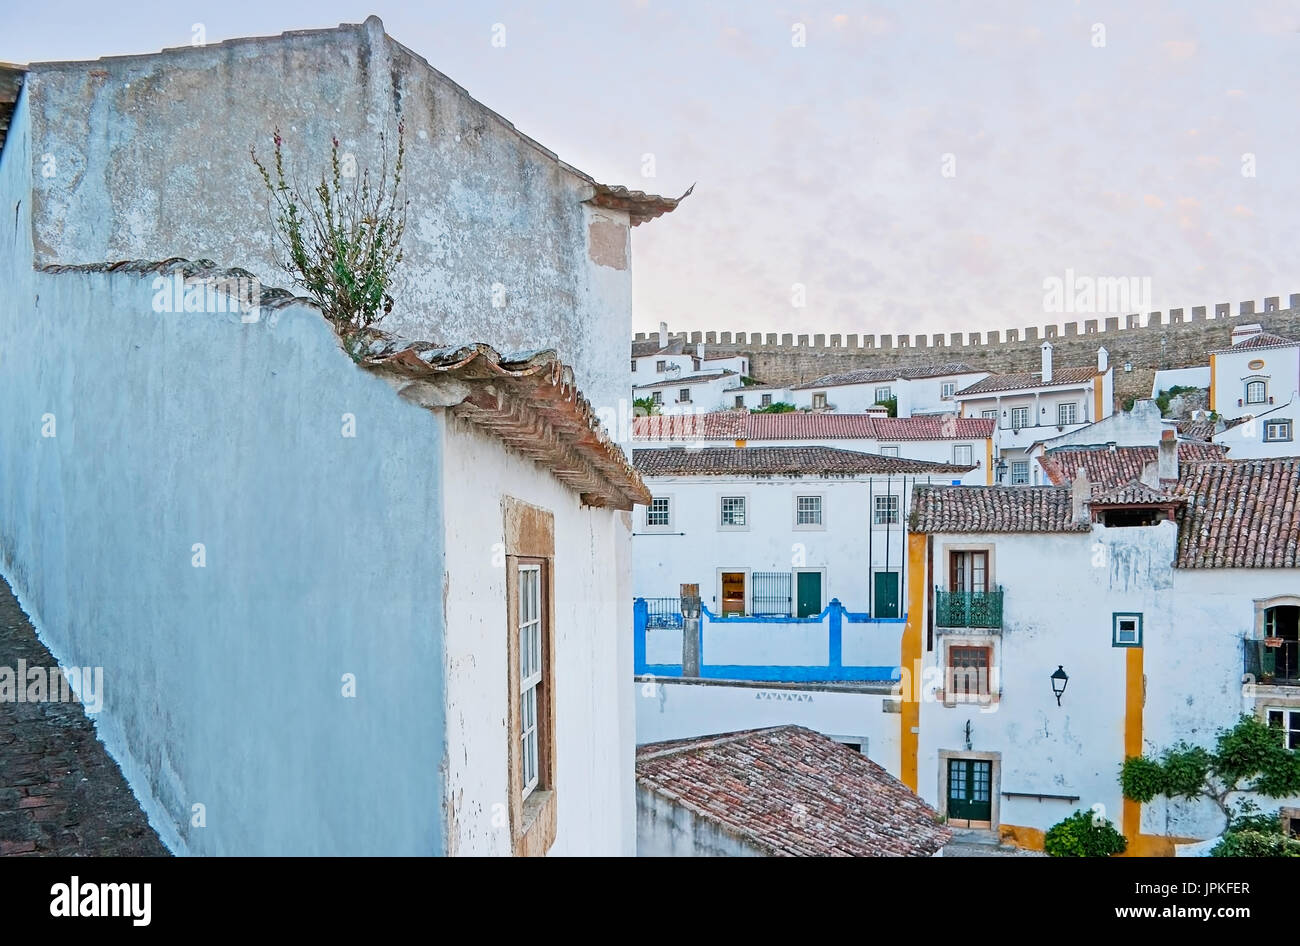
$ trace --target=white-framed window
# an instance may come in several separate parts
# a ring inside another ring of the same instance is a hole
[[[679,403],[690,403],[691,399],[690,388],[683,388],[679,390],[679,397],[678,399]]]
[[[1115,612],[1112,617],[1112,647],[1142,647],[1142,633],[1143,617],[1141,613],[1123,613]]]
[[[1245,388],[1246,394],[1245,401],[1249,404],[1256,404],[1265,403],[1267,399],[1267,382],[1263,380],[1252,380],[1247,382]]]
[[[650,528],[671,528],[671,498],[666,496],[654,496],[647,508],[646,515],[646,525]]]
[[[895,445],[896,446],[880,446],[880,455],[890,457],[899,457],[899,447]]]
[[[1010,409],[1010,418],[1012,429],[1020,429],[1029,426],[1029,421],[1030,409],[1027,407],[1018,407]]]
[[[743,395],[738,395],[734,397],[734,408],[741,408],[745,407]]]
[[[1269,726],[1281,729],[1282,737],[1287,748],[1292,749],[1300,748],[1300,708],[1278,707],[1266,707],[1266,721]]]
[[[772,395],[769,393],[765,393],[761,395],[761,406],[770,406],[772,403]]]
[[[998,413],[996,409],[989,409],[987,410],[982,410],[980,417],[988,419],[997,419]]]
[[[812,407],[815,409],[824,409],[827,405],[827,396],[826,392],[815,392],[812,396]]]
[[[1077,423],[1077,403],[1072,402],[1058,404],[1058,425],[1065,426]]]
[[[1263,438],[1265,442],[1290,442],[1293,438],[1292,420],[1286,420],[1265,421]]]
[[[732,496],[720,497],[720,513],[719,526],[724,529],[742,529],[747,528],[747,505],[746,496]]]
[[[800,528],[819,528],[823,526],[823,497],[819,495],[796,495],[795,500],[795,527]]]
[[[892,398],[892,389],[888,386],[883,386],[875,388],[875,402],[879,404],[887,401]]]
[[[663,403],[663,396],[661,391],[656,390],[652,392],[651,396],[653,403],[660,405]]]
[[[941,398],[946,399],[953,397],[956,391],[956,382],[950,381],[945,381],[941,383]]]
[[[954,463],[958,465],[972,465],[973,446],[969,444],[959,444],[954,446]]]
[[[542,587],[540,566],[535,564],[520,564],[517,575],[519,592],[518,623],[520,665],[520,728],[523,798],[527,798],[538,785],[540,776],[539,739],[539,725],[540,692],[543,684],[542,637]]]
[[[1011,485],[1029,485],[1029,461],[1013,461],[1011,464],[1011,470],[1010,479]]]
[[[877,525],[888,525],[899,524],[899,497],[895,495],[884,495],[874,497],[873,523]]]

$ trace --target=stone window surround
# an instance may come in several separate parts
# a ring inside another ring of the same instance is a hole
[[[940,553],[938,568],[939,574],[935,575],[939,587],[943,590],[953,590],[947,586],[950,584],[950,552],[957,551],[980,551],[987,552],[986,565],[986,585],[991,591],[996,585],[996,543],[942,542],[939,547]]]
[[[826,531],[826,501],[824,492],[795,492],[792,497],[792,527],[794,531]],[[799,506],[799,499],[804,498],[815,498],[819,500],[818,508],[820,521],[816,523],[802,523],[798,522]]]
[[[1001,651],[1000,635],[985,633],[958,633],[945,633],[939,640],[938,655],[938,665],[943,675],[941,684],[935,692],[935,697],[945,708],[994,706],[1000,703],[1002,692],[1000,669]],[[950,657],[950,647],[989,647],[989,693],[980,699],[947,693],[946,686]]]
[[[990,831],[996,837],[1000,826],[1000,808],[1001,752],[987,752],[938,749],[938,779],[937,810],[942,817],[947,818],[948,784],[948,761],[955,759],[967,759],[991,762],[990,794],[991,798]]]

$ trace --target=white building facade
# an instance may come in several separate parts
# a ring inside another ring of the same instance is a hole
[[[1224,418],[1245,420],[1216,434],[1213,441],[1227,448],[1232,458],[1297,456],[1296,425],[1300,417],[1300,343],[1260,331],[1258,324],[1234,328],[1232,347],[1210,353],[1210,408]]]

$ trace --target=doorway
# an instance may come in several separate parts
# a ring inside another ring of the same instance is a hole
[[[799,570],[795,572],[796,584],[796,618],[815,617],[821,614],[823,607],[823,576],[820,570]]]
[[[746,614],[746,603],[747,599],[746,590],[746,571],[721,571],[720,576],[721,595],[720,608],[720,616],[742,616]]]
[[[950,758],[948,762],[947,779],[947,803],[946,808],[949,824],[956,827],[977,828],[990,828],[992,824],[992,760],[961,758]]]
[[[1292,605],[1277,605],[1264,610],[1264,637],[1280,639],[1280,645],[1268,648],[1274,655],[1274,670],[1277,680],[1292,681],[1300,677],[1300,607]]]
[[[874,575],[872,618],[896,618],[900,616],[899,603],[899,571],[876,571]]]

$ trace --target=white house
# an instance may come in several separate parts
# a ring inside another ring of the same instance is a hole
[[[1210,352],[1210,409],[1229,420],[1246,418],[1244,422],[1221,431],[1214,436],[1214,441],[1226,447],[1233,458],[1293,456],[1300,452],[1295,439],[1297,421],[1300,417],[1300,343],[1263,332],[1257,324],[1234,327],[1231,347]]]
[[[1099,813],[1124,830],[1131,854],[1170,854],[1176,841],[1214,837],[1223,820],[1210,803],[1156,801],[1146,806],[1122,799],[1117,774],[1125,757],[1158,752],[1180,740],[1207,746],[1244,711],[1281,725],[1291,746],[1300,745],[1300,668],[1297,617],[1300,612],[1300,566],[1295,541],[1300,532],[1300,460],[1204,461],[1179,465],[1177,442],[1169,432],[1149,481],[1094,489],[1083,466],[1069,486],[971,488],[918,486],[909,541],[908,623],[902,641],[904,692],[900,731],[902,779],[947,816],[949,825],[984,830],[1019,845],[1041,849],[1045,830],[1077,809]],[[1263,800],[1264,808],[1295,812],[1296,799]],[[1275,649],[1263,646],[1265,636],[1281,641]]]
[[[795,412],[771,414],[726,411],[674,417],[653,416],[636,418],[632,427],[634,444],[641,447],[681,445],[699,446],[728,444],[736,447],[821,446],[864,452],[887,457],[961,466],[967,471],[961,476],[964,483],[974,485],[992,482],[994,421],[982,418],[962,418],[951,415],[892,418],[875,414],[844,414],[836,412]]]
[[[792,393],[796,407],[813,410],[828,410],[846,413],[862,413],[891,400],[896,402],[896,417],[907,417],[924,414],[953,413],[957,411],[956,392],[987,376],[990,372],[974,369],[962,363],[945,363],[910,367],[861,369],[822,377],[794,387]]]
[[[730,409],[743,409],[752,410],[768,407],[774,404],[794,404],[793,393],[788,386],[757,383],[749,385],[737,385],[723,391],[724,405]],[[883,409],[879,413],[886,413]]]
[[[1076,430],[1113,414],[1113,374],[1105,348],[1099,348],[1096,366],[1066,368],[1054,367],[1051,342],[1043,342],[1041,371],[989,376],[956,392],[954,399],[959,404],[961,416],[990,418],[996,422],[995,462],[998,473],[997,482],[1009,485],[1028,485],[1032,483],[1031,449],[1036,442]]]
[[[741,385],[741,379],[749,375],[749,357],[744,355],[717,354],[707,351],[704,344],[697,344],[695,354],[687,353],[685,337],[670,337],[666,323],[661,322],[659,331],[652,339],[632,342],[631,373],[632,399],[652,398],[664,413],[682,413],[700,409],[713,410],[733,406],[735,401],[721,397],[723,391]]]
[[[625,398],[631,305],[630,228],[674,209],[676,202],[602,184],[560,161],[392,38],[374,16],[361,24],[92,61],[21,66],[22,92],[0,144],[0,351],[23,352],[31,370],[0,372],[0,566],[50,650],[63,665],[102,667],[107,685],[95,727],[164,843],[175,853],[202,855],[626,855],[634,852],[633,703],[626,686],[632,655],[629,510],[650,497],[628,460],[597,425],[595,407]],[[374,174],[381,160],[376,128],[405,126],[409,221],[386,328],[349,353],[319,309],[283,290],[250,143],[269,151],[273,129],[282,128],[290,174],[310,181],[326,166],[335,136]],[[254,282],[256,299],[212,290]],[[58,172],[43,175],[41,154],[52,155]]]
[[[695,374],[637,385],[633,389],[633,400],[648,398],[652,400],[662,415],[684,414],[722,410],[734,403],[730,398],[730,390],[738,384],[741,376],[733,371],[724,369],[718,371]]]

